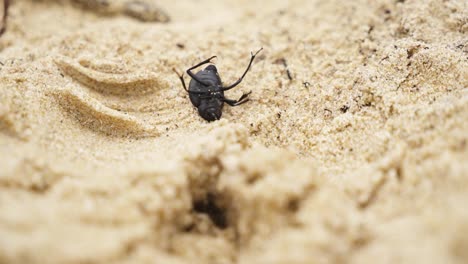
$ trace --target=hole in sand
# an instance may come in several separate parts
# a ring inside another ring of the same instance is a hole
[[[193,203],[193,210],[198,213],[207,214],[213,223],[219,228],[223,229],[227,228],[228,224],[226,213],[226,209],[219,206],[216,202],[216,195],[212,193],[207,193],[204,199],[195,201]]]

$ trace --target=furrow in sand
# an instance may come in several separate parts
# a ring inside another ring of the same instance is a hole
[[[77,118],[80,124],[92,130],[97,132],[115,136],[139,138],[140,137],[157,136],[159,133],[154,127],[138,120],[133,116],[111,109],[85,93],[70,89],[62,89],[54,92],[54,95],[60,104],[68,113]]]
[[[55,62],[62,71],[76,81],[82,84],[98,91],[102,93],[123,96],[134,95],[146,95],[154,92],[162,87],[166,87],[169,85],[153,73],[149,72],[143,72],[123,74],[118,72],[114,73],[103,72],[90,68],[84,66],[78,62],[66,57],[55,59]]]

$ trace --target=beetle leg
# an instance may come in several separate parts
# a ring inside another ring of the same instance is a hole
[[[242,96],[237,100],[240,101],[241,101],[249,96],[252,92],[252,91],[247,92],[249,93],[243,93]]]
[[[192,94],[208,94],[211,92],[207,91],[191,91],[187,89],[183,76],[183,74],[179,74],[175,68],[173,68],[173,70],[178,76],[181,81],[182,84],[185,91]]]
[[[175,68],[173,68],[173,70],[178,76],[182,83],[184,90],[186,90],[188,93],[189,91],[186,86],[183,76],[183,74],[179,74]]]
[[[251,51],[251,58],[249,63],[248,66],[243,74],[237,81],[230,85],[226,87],[223,87],[222,90],[225,91],[233,88],[239,84],[240,84],[243,79],[249,70],[253,62],[253,61],[258,53],[264,49],[262,48],[261,47],[254,55]]]
[[[247,93],[243,93],[243,94],[238,100],[234,100],[226,98],[225,98],[222,100],[231,106],[237,106],[242,104],[248,101],[249,101],[248,95],[252,94],[251,93],[251,91]]]
[[[197,64],[198,65],[193,66],[186,71],[189,76],[196,81],[206,86],[208,86],[209,85],[205,83],[198,79],[195,74],[194,74],[190,71],[205,64],[210,63],[213,58],[216,58],[216,56],[213,56],[209,58]]]

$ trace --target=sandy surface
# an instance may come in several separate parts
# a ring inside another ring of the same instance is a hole
[[[256,1],[252,0],[157,0],[171,18],[171,23],[145,23],[123,15],[109,16],[82,10],[66,1],[17,0],[12,3],[7,31],[0,39],[0,263],[377,263],[468,263],[468,2],[461,0],[355,0]],[[229,84],[238,78],[248,63],[250,52],[264,47],[241,86],[226,93],[233,100],[252,89],[251,101],[238,107],[225,106],[222,120],[209,123],[200,118],[171,68],[182,70],[213,55],[223,81]]]

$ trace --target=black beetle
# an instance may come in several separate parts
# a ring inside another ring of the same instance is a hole
[[[195,74],[191,72],[194,69],[205,64],[210,63],[215,56],[209,58],[188,69],[186,72],[192,79],[189,84],[189,89],[187,89],[183,76],[178,73],[175,69],[173,69],[179,77],[185,90],[189,93],[189,97],[193,105],[198,108],[199,115],[204,119],[210,122],[221,118],[223,106],[225,102],[231,106],[236,106],[244,103],[248,101],[248,95],[252,92],[245,93],[237,100],[228,99],[224,95],[224,91],[234,88],[241,82],[249,70],[255,57],[263,48],[262,48],[255,53],[256,54],[251,53],[251,58],[247,68],[241,77],[235,82],[229,86],[223,87],[219,74],[215,65],[210,65]]]

